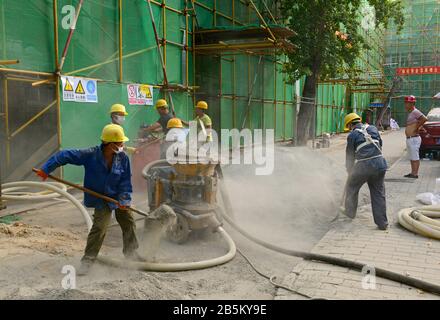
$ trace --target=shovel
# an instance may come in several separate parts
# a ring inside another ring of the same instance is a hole
[[[53,180],[67,185],[80,190],[93,196],[114,204],[119,205],[118,201],[114,199],[98,193],[81,186],[50,175],[48,175],[49,178]],[[144,212],[133,207],[128,207],[127,209],[138,214],[148,218],[150,217],[150,215]],[[31,169],[35,172],[39,171],[35,168]]]
[[[340,206],[338,209],[338,213],[335,218],[330,222],[332,222],[336,221],[340,216],[341,212],[343,214],[345,214],[345,203],[348,180],[348,177],[345,183],[343,194],[341,199]]]

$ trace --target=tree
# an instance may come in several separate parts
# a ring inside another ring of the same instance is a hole
[[[297,33],[290,39],[297,47],[296,51],[288,54],[289,60],[284,66],[284,70],[289,76],[291,80],[296,81],[305,75],[305,83],[302,96],[307,100],[316,98],[316,89],[318,81],[345,76],[353,80],[359,72],[356,68],[356,61],[362,50],[369,49],[361,28],[365,29],[378,27],[387,28],[390,22],[394,22],[398,26],[398,30],[402,30],[404,21],[403,12],[403,5],[401,0],[279,0],[288,27]],[[314,109],[311,104],[302,102],[298,116],[298,125],[297,136],[298,144],[305,145],[310,137],[310,132]]]

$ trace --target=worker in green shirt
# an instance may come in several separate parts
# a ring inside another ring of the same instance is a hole
[[[205,113],[208,108],[207,102],[203,101],[198,101],[195,107],[195,112],[196,116],[193,121],[197,122],[197,128],[198,132],[202,131],[204,137],[202,141],[199,141],[198,147],[208,149],[211,144],[213,140],[212,135],[212,121],[210,117]],[[184,121],[182,120],[183,125],[189,126],[189,122]]]
[[[210,117],[205,113],[208,109],[208,105],[207,102],[203,101],[199,101],[197,104],[195,109],[196,117],[194,120],[197,122],[198,129],[202,130],[206,137],[206,142],[212,142],[212,132],[211,134],[212,126],[212,121]]]

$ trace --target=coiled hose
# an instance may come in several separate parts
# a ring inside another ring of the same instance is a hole
[[[440,240],[440,221],[434,219],[440,218],[440,206],[436,205],[429,205],[427,206],[417,207],[402,209],[398,214],[398,220],[401,225],[405,228],[415,233],[431,238],[435,239]]]
[[[46,190],[50,190],[54,192],[46,195],[40,195],[36,194],[32,195],[24,195],[20,196],[2,195],[2,198],[6,199],[23,200],[43,200],[52,199],[60,196],[64,197],[68,200],[75,206],[79,209],[86,223],[88,229],[90,230],[92,226],[92,221],[87,211],[81,203],[74,197],[66,191],[67,187],[58,183],[48,183],[38,182],[24,181],[22,182],[14,182],[2,184],[2,190],[7,191],[11,192],[11,190],[20,190],[24,188],[40,188]]]
[[[53,199],[59,196],[59,194],[55,192],[53,193],[46,193],[45,195],[43,191],[38,193],[21,191],[19,190],[28,189],[32,185],[23,185],[27,182],[14,182],[12,183],[8,183],[2,184],[2,199],[7,200],[17,200],[36,201]],[[47,182],[44,184],[55,186],[57,187],[65,192],[67,191],[67,187],[63,184],[55,182]]]

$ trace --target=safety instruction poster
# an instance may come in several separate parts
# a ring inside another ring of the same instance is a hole
[[[62,91],[63,101],[81,102],[94,103],[98,103],[97,82],[98,81],[91,79],[79,77],[75,77],[61,76],[62,87]]]
[[[136,84],[129,84],[128,86],[127,84],[128,101],[130,105],[153,105],[153,86],[148,85]]]

